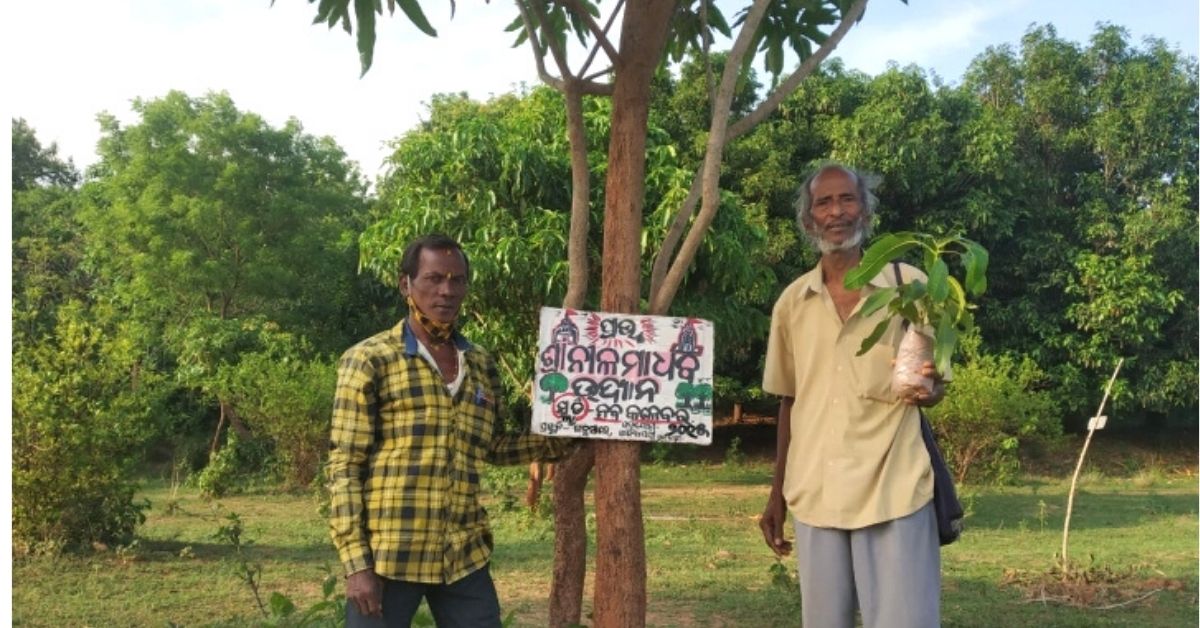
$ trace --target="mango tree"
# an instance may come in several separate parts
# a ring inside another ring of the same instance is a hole
[[[602,23],[598,6],[586,0],[541,3],[518,0],[513,29],[534,51],[540,79],[565,94],[572,169],[572,213],[568,251],[570,274],[564,306],[578,307],[587,291],[586,246],[589,188],[586,141],[582,102],[583,94],[607,95],[612,101],[604,199],[601,308],[609,312],[666,314],[710,228],[721,200],[718,181],[724,144],[764,119],[828,55],[863,12],[867,1],[773,2],[758,0],[740,11],[734,25],[740,27],[721,78],[710,94],[712,106],[706,157],[657,255],[647,294],[642,294],[640,237],[643,221],[647,126],[654,76],[669,51],[679,57],[691,47],[709,51],[714,32],[729,33],[724,16],[711,1],[681,4],[665,0],[619,3]],[[582,490],[594,451],[596,470],[597,550],[594,615],[597,626],[637,626],[645,624],[645,553],[639,490],[638,442],[599,441],[561,469],[555,487],[559,539],[583,540]],[[763,52],[767,69],[779,75],[783,71],[785,45],[803,62],[754,111],[730,125],[729,112],[736,85],[757,50]],[[377,0],[323,0],[318,7],[317,22],[343,25],[349,32],[357,22],[357,43],[364,73],[372,65],[377,16],[385,5]],[[551,624],[578,623],[583,579],[584,546],[577,542],[569,546],[557,545]],[[416,0],[388,1],[389,13],[398,5],[411,21],[430,35],[435,33]],[[568,61],[566,39],[574,35],[591,48],[587,58],[573,70]],[[609,65],[593,72],[592,61],[601,53]],[[620,39],[614,42],[609,29],[621,17]],[[559,75],[547,71],[547,57]],[[820,29],[836,24],[828,34]]]

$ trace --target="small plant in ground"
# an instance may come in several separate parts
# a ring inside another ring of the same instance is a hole
[[[746,458],[745,454],[741,449],[741,438],[735,435],[730,441],[725,453],[725,464],[732,466],[738,466],[744,463]]]
[[[772,585],[785,591],[791,593],[799,593],[799,587],[798,576],[794,568],[781,557],[776,557],[775,562],[768,569]]]
[[[257,606],[264,615],[268,614],[259,591],[262,569],[261,564],[250,561],[245,550],[253,541],[243,540],[244,527],[238,514],[230,511],[225,518],[227,522],[220,526],[213,537],[230,545],[234,551],[233,567],[235,575],[251,589]]]
[[[226,523],[221,525],[213,536],[231,546],[234,551],[233,565],[235,575],[251,589],[256,603],[264,619],[251,625],[269,627],[284,626],[297,628],[323,626],[340,627],[345,625],[346,603],[344,595],[338,592],[340,579],[328,566],[324,566],[325,577],[322,584],[322,600],[301,611],[287,595],[273,591],[264,605],[260,589],[262,573],[261,563],[252,562],[247,555],[246,548],[254,542],[244,538],[244,526],[238,513],[230,512],[225,517]],[[240,621],[233,625],[246,625]]]
[[[178,492],[184,481],[188,464],[188,456],[176,454],[172,463],[172,469],[170,483],[170,493],[164,509],[165,513],[169,515],[180,514],[182,510],[179,504]]]

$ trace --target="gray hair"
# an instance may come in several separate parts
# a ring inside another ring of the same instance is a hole
[[[811,187],[814,180],[825,172],[833,170],[840,170],[855,179],[857,191],[863,211],[862,218],[864,222],[863,232],[863,240],[870,238],[878,201],[872,190],[880,183],[878,176],[859,171],[842,164],[834,162],[825,162],[806,178],[800,188],[795,205],[797,223],[804,234],[811,234],[808,225],[812,223],[812,207],[813,201]]]

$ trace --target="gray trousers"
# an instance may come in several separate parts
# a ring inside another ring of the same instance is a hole
[[[855,530],[818,528],[795,522],[796,547],[802,602],[802,621],[805,628],[852,628],[855,624],[855,608],[861,609],[864,628],[934,628],[940,625],[940,549],[933,506],[931,501],[914,513],[898,519]]]

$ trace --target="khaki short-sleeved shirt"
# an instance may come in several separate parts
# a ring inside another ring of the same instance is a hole
[[[898,400],[890,389],[891,363],[903,332],[900,321],[894,319],[878,344],[862,357],[856,356],[862,342],[885,316],[885,309],[864,318],[859,314],[863,301],[876,289],[896,285],[891,265],[863,288],[859,303],[843,324],[817,267],[787,286],[774,306],[763,381],[764,392],[794,398],[790,420],[790,439],[782,493],[795,519],[814,527],[856,529],[912,514],[932,498],[933,484],[930,461],[920,433],[918,409]],[[902,264],[904,282],[926,278],[919,270]]]

